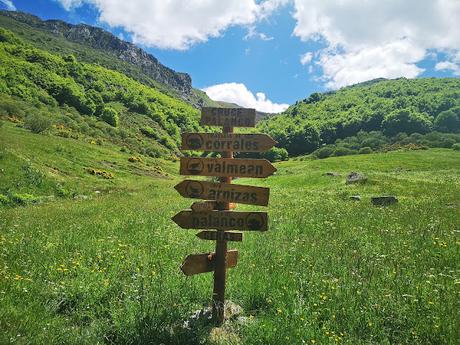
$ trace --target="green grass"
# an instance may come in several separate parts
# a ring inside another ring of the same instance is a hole
[[[227,298],[242,306],[250,321],[243,325],[231,324],[232,331],[242,344],[457,344],[459,337],[459,309],[460,152],[444,149],[329,158],[324,160],[289,161],[278,164],[278,174],[266,180],[246,179],[235,182],[271,187],[270,230],[265,233],[245,233],[243,242],[228,245],[239,250],[239,264],[228,272]],[[193,202],[180,197],[172,187],[183,178],[174,174],[179,165],[146,158],[143,173],[126,159],[130,156],[113,147],[85,144],[75,140],[33,134],[7,124],[0,128],[0,150],[1,188],[41,195],[52,194],[57,183],[78,194],[91,195],[88,200],[75,200],[70,197],[57,197],[52,201],[24,207],[0,207],[0,343],[37,344],[190,344],[209,343],[207,327],[186,331],[179,326],[192,312],[211,303],[212,274],[185,277],[179,270],[180,263],[187,254],[213,250],[213,242],[196,239],[194,231],[180,229],[169,218]],[[20,169],[24,161],[28,161],[47,183],[39,186],[27,185]],[[370,206],[370,196],[393,193],[400,200],[397,205],[385,208]],[[358,170],[370,178],[365,185],[344,185],[345,173]],[[87,174],[83,168],[88,166],[113,172],[114,179],[106,180]],[[162,167],[168,176],[149,174],[147,165]],[[350,195],[361,195],[361,202],[349,201]],[[341,177],[323,176],[328,171],[339,172]],[[242,211],[258,207],[238,206]],[[15,189],[15,181],[25,184]],[[61,169],[56,174],[50,165]]]

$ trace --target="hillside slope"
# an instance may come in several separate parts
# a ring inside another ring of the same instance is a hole
[[[73,55],[63,55],[51,54],[26,43],[8,30],[0,29],[0,55],[2,63],[0,67],[0,117],[21,124],[35,132],[47,131],[54,134],[88,141],[95,140],[106,140],[132,151],[156,157],[164,157],[177,154],[180,137],[180,132],[198,130],[198,110],[186,103],[145,85],[121,73],[93,64],[78,61]]]
[[[0,10],[0,26],[13,32],[26,42],[40,49],[56,54],[64,55],[73,54],[79,61],[98,64],[109,69],[117,71],[173,97],[181,99],[197,107],[209,105],[218,106],[216,102],[212,101],[205,93],[192,87],[192,80],[188,74],[176,72],[160,63],[155,57],[133,44],[120,39],[109,32],[97,27],[84,24],[73,25],[60,20],[43,20],[33,15],[21,12]]]
[[[392,136],[402,132],[409,134],[416,132],[422,134],[435,130],[446,132],[460,132],[460,78],[427,78],[410,80],[403,78],[392,80],[379,79],[343,88],[337,91],[322,93],[315,93],[291,106],[283,113],[260,123],[259,128],[270,134],[292,155],[308,153],[313,151],[323,144],[333,143],[337,140],[355,135],[360,131],[383,131],[385,135]]]

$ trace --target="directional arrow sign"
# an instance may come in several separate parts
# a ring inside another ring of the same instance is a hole
[[[230,232],[216,231],[202,231],[198,233],[197,232],[196,236],[201,239],[206,240],[212,240],[223,239],[227,241],[236,241],[241,242],[242,240],[243,234],[241,233]]]
[[[204,254],[196,254],[188,255],[183,262],[180,268],[185,275],[189,276],[201,273],[210,272],[214,271],[214,263],[215,253],[208,253]],[[228,250],[227,253],[226,267],[231,268],[235,267],[237,263],[238,254],[238,250]]]
[[[203,125],[215,126],[234,127],[255,127],[255,118],[256,116],[255,109],[241,108],[225,108],[203,107],[201,114],[201,119],[200,124]]]
[[[182,228],[187,229],[206,229],[229,230],[268,231],[268,217],[266,212],[248,212],[226,211],[213,211],[200,213],[187,210],[179,212],[171,219]]]
[[[215,201],[211,201],[205,200],[207,201],[203,201],[195,202],[191,205],[191,209],[195,212],[208,212],[214,210],[217,205],[216,206],[217,202]]]
[[[228,176],[235,177],[246,177],[263,178],[271,175],[278,170],[266,159],[243,159],[221,158],[199,158],[181,157],[180,162],[180,175],[187,175],[216,176],[226,177]]]
[[[269,199],[269,188],[251,186],[234,184],[218,183],[190,180],[184,180],[174,187],[182,197],[210,200],[214,200],[224,202],[231,202],[254,205],[267,206]]]
[[[184,150],[211,151],[219,151],[254,152],[260,152],[267,151],[273,147],[276,143],[271,137],[265,134],[237,134],[215,133],[184,133],[182,136],[182,144],[181,149]]]

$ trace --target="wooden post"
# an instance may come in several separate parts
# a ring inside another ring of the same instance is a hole
[[[215,254],[216,252],[215,261],[214,277],[213,298],[213,302],[212,315],[214,323],[219,326],[224,322],[224,311],[225,298],[226,276],[227,245],[224,235],[223,237],[224,230],[218,230],[218,233],[222,233],[222,235],[218,234],[216,242]],[[223,202],[218,205],[219,210],[229,210],[231,205],[227,202]],[[222,152],[222,158],[233,158],[233,152],[231,151]],[[231,183],[233,177],[221,177],[219,182],[226,183]],[[233,133],[233,127],[223,127],[223,134]]]

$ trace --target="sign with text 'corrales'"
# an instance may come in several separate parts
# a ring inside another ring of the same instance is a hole
[[[212,133],[184,133],[182,136],[182,142],[181,149],[184,150],[207,151],[215,151],[219,152],[224,151],[247,152],[262,152],[270,150],[277,143],[271,137],[265,134],[234,134]]]

